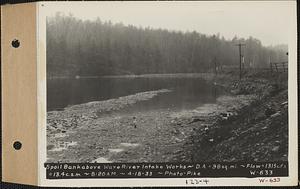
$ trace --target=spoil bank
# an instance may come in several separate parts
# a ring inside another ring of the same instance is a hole
[[[168,109],[160,109],[153,111],[119,114],[118,111],[141,101],[149,100],[162,93],[169,93],[170,89],[164,89],[144,92],[109,100],[94,102],[67,107],[62,111],[52,111],[47,113],[47,162],[98,162],[102,163],[117,162],[146,162],[223,161],[256,161],[287,160],[288,125],[287,120],[287,79],[285,74],[275,75],[263,73],[249,73],[241,80],[235,78],[236,73],[228,72],[222,75],[202,74],[206,80],[222,87],[233,95],[229,96],[222,96],[218,98],[215,104],[209,104],[190,110],[176,111]]]

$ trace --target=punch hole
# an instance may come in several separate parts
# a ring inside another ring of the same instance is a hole
[[[22,146],[22,143],[18,141],[15,141],[13,144],[14,149],[16,150],[20,150]]]
[[[11,43],[14,48],[18,48],[20,45],[20,43],[18,39],[14,39]]]

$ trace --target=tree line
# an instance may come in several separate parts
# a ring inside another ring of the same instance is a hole
[[[148,27],[144,28],[131,25],[124,25],[121,23],[114,24],[109,21],[104,22],[98,18],[94,21],[78,19],[70,15],[66,16],[59,13],[52,17],[47,18],[47,77],[66,76],[91,76],[135,74],[162,73],[184,73],[207,72],[212,70],[215,65],[222,67],[237,67],[239,62],[239,54],[236,44],[242,42],[246,44],[242,52],[244,59],[244,66],[260,68],[268,67],[270,58],[274,61],[283,61],[287,59],[285,48],[264,47],[260,41],[252,37],[246,39],[235,37],[231,40],[227,40],[218,34],[209,36],[194,31],[192,32],[170,31],[163,29],[155,29]]]

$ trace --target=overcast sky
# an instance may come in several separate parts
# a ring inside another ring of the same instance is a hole
[[[57,12],[62,12],[66,15],[70,13],[75,17],[82,19],[88,19],[93,20],[99,17],[102,21],[106,21],[110,20],[114,23],[121,22],[126,25],[130,24],[132,25],[146,27],[185,31],[196,31],[200,33],[210,35],[219,33],[227,39],[231,39],[235,36],[247,38],[250,36],[260,39],[264,45],[288,44],[289,30],[296,12],[294,11],[295,3],[291,1],[269,1],[259,2],[255,1],[249,2],[234,1],[230,2],[201,2],[196,2],[86,2],[46,3],[44,7],[48,16],[53,16]]]

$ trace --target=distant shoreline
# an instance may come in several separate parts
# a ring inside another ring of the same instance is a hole
[[[114,75],[96,76],[72,76],[55,76],[47,78],[48,79],[81,79],[106,78],[199,78],[205,76],[211,76],[215,74],[211,73],[204,72],[202,73],[175,73],[157,74],[150,74],[132,75]]]

